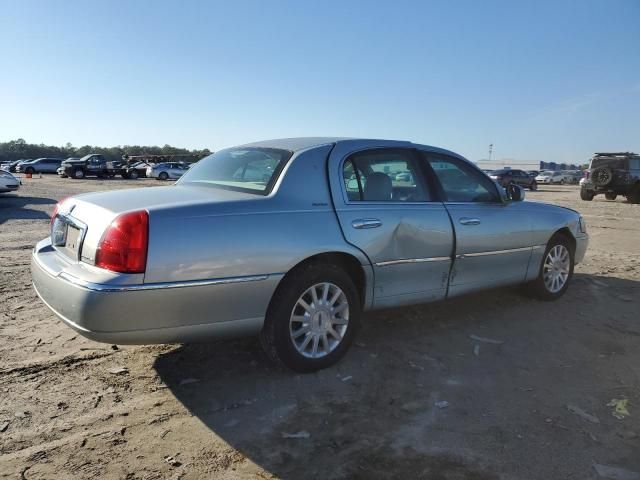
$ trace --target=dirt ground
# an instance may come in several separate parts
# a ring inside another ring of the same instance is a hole
[[[526,197],[579,209],[587,220],[591,241],[585,262],[577,267],[571,288],[561,300],[551,303],[530,300],[517,288],[490,291],[442,303],[367,314],[356,344],[339,365],[315,374],[299,375],[273,368],[253,339],[194,345],[119,347],[90,342],[63,325],[37,298],[30,284],[29,261],[32,246],[48,234],[48,216],[57,200],[80,192],[158,185],[154,180],[71,180],[51,177],[27,179],[18,193],[0,196],[0,478],[38,479],[120,479],[346,478],[505,479],[550,479],[633,478],[640,465],[640,206],[598,197],[592,202],[579,201],[577,186],[547,187]],[[628,416],[615,417],[611,399],[628,400]],[[594,463],[627,470],[597,473]]]

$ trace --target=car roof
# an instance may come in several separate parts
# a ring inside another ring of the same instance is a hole
[[[468,161],[458,154],[450,150],[423,144],[418,144],[403,140],[391,140],[367,138],[347,137],[296,137],[290,138],[275,139],[249,143],[232,148],[255,147],[270,148],[287,150],[294,153],[316,147],[327,145],[344,143],[349,142],[355,142],[364,144],[369,143],[374,144],[383,142],[387,144],[394,144],[397,146],[412,147],[422,147],[437,153],[448,154]]]
[[[324,145],[333,144],[345,140],[352,140],[354,139],[343,137],[299,137],[295,138],[287,138],[267,140],[240,145],[238,148],[245,147],[253,147],[274,148],[287,150],[295,152]]]

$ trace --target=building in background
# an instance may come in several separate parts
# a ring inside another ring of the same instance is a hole
[[[518,169],[527,171],[532,170],[579,170],[580,166],[572,164],[549,162],[530,160],[520,160],[505,158],[507,159],[497,159],[495,160],[481,159],[475,162],[477,166],[483,170],[513,169]]]

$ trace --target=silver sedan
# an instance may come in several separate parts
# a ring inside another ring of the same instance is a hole
[[[436,301],[492,287],[523,284],[538,298],[552,301],[563,295],[570,284],[575,264],[583,260],[588,240],[585,223],[579,213],[559,206],[523,201],[524,191],[516,185],[503,190],[466,159],[448,150],[400,141],[324,138],[304,138],[266,141],[222,150],[197,163],[173,186],[87,194],[66,199],[58,205],[52,219],[51,235],[37,244],[32,255],[33,285],[41,298],[68,326],[96,341],[137,344],[193,341],[258,334],[266,351],[275,360],[297,371],[312,371],[329,366],[345,354],[354,339],[363,310]]]

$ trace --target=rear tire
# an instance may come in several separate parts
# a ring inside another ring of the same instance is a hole
[[[612,200],[610,201],[616,200],[617,196],[617,194],[613,193],[605,193],[605,198],[608,200]]]
[[[592,201],[595,195],[594,193],[590,191],[585,189],[581,189],[580,192],[580,198],[585,201]]]
[[[546,301],[558,300],[567,290],[572,278],[574,269],[574,252],[572,244],[567,236],[561,233],[556,233],[549,241],[545,250],[539,269],[538,277],[528,285],[529,294],[534,297]]]
[[[280,284],[269,305],[263,329],[260,335],[261,344],[267,355],[275,362],[297,372],[306,373],[329,367],[342,358],[354,340],[359,324],[361,305],[359,295],[353,281],[345,271],[335,265],[312,263],[290,272]],[[315,289],[315,299],[310,292]]]

